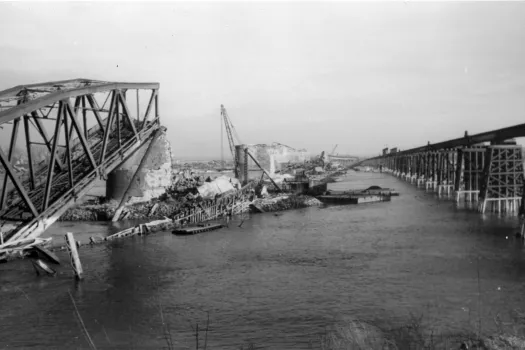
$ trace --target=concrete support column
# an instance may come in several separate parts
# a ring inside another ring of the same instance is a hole
[[[247,180],[248,171],[247,167],[248,167],[247,155],[245,154],[244,149],[248,146],[246,145],[236,145],[235,148],[237,160],[238,160],[237,169],[238,178],[241,184],[244,185],[247,183],[248,179]]]
[[[131,187],[129,194],[131,197],[127,204],[150,200],[159,196],[165,193],[166,188],[170,186],[172,182],[172,170],[171,147],[165,135],[160,135],[154,143],[153,148],[141,171],[139,173]],[[149,143],[144,145],[121,165],[109,174],[106,184],[106,197],[111,200],[115,200],[120,201],[141,162],[148,147]]]

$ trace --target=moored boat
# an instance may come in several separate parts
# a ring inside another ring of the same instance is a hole
[[[329,190],[324,194],[331,195],[370,195],[391,196],[399,196],[399,192],[393,189],[387,188],[382,188],[378,186],[370,186],[369,188],[362,190],[335,191]]]
[[[349,204],[357,204],[379,202],[390,201],[391,197],[388,195],[361,195],[339,194],[329,194],[325,195],[317,196],[317,197],[321,202],[326,203]]]
[[[174,234],[181,235],[191,235],[204,232],[220,229],[226,225],[218,223],[216,224],[199,224],[195,226],[191,226],[172,230],[173,235]]]

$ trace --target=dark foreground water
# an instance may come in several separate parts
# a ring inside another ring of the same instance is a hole
[[[343,318],[356,318],[384,326],[393,326],[407,322],[410,314],[425,315],[426,322],[440,332],[471,329],[481,313],[483,332],[491,332],[494,326],[493,317],[499,313],[503,318],[510,309],[525,306],[525,247],[514,235],[518,227],[517,218],[501,218],[492,214],[483,216],[440,199],[386,174],[356,173],[331,187],[347,188],[375,184],[398,189],[402,195],[389,202],[355,206],[338,206],[290,211],[276,217],[273,213],[253,215],[239,227],[240,217],[230,224],[230,228],[189,237],[179,237],[166,232],[144,237],[136,237],[91,247],[82,247],[80,253],[86,279],[79,284],[74,281],[65,252],[58,253],[63,262],[56,277],[36,277],[29,261],[18,261],[0,265],[0,348],[76,349],[88,347],[67,291],[73,296],[87,328],[98,349],[166,349],[160,309],[169,328],[176,349],[195,349],[195,327],[199,325],[199,348],[204,349],[204,330],[209,313],[208,349],[237,349],[251,342],[261,349],[298,349],[319,348],[318,339],[324,328]],[[64,232],[71,231],[82,241],[95,234],[106,235],[121,228],[102,223],[58,223],[49,231],[61,243]]]

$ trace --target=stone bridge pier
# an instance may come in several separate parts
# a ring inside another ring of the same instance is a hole
[[[151,200],[162,195],[171,184],[172,180],[172,157],[171,146],[164,132],[159,131],[158,135],[149,142],[145,144],[130,157],[121,165],[108,174],[106,185],[106,197],[110,200],[123,201],[123,204],[129,204]],[[123,198],[125,194],[127,198]]]

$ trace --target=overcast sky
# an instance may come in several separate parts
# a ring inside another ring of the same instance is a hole
[[[316,152],[329,151],[338,143],[338,152],[360,155],[377,154],[386,145],[403,149],[462,136],[466,129],[471,134],[525,122],[525,3],[399,2],[336,2],[308,3],[302,2],[82,3],[0,3],[0,90],[20,84],[80,77],[113,81],[160,82],[161,121],[167,126],[175,157],[220,157],[220,104],[225,105],[243,143],[282,143]]]

